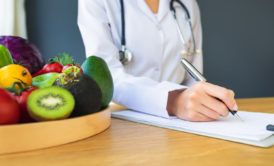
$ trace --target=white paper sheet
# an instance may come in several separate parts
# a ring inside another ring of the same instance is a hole
[[[122,111],[114,112],[113,111],[112,116],[118,118],[136,122],[152,125],[170,129],[193,133],[196,134],[223,139],[238,142],[264,147],[268,147],[274,145],[274,132],[266,130],[266,126],[269,124],[274,124],[274,114],[261,113],[247,112],[243,111],[239,111],[238,114],[243,120],[243,122],[231,115],[225,118],[221,119],[217,121],[209,122],[190,122],[181,120],[174,117],[168,119],[154,116],[133,111],[127,110]]]

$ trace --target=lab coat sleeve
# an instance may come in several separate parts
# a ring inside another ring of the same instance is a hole
[[[129,74],[125,72],[123,66],[118,59],[118,55],[119,49],[115,46],[112,38],[111,31],[108,21],[107,15],[104,6],[104,1],[100,0],[79,0],[78,8],[78,23],[85,47],[87,56],[94,55],[102,57],[107,63],[110,69],[114,82],[114,94],[113,101],[123,105],[130,109],[141,112],[154,115],[163,117],[168,118],[169,116],[166,109],[168,94],[168,92],[177,89],[182,89],[186,87],[170,82],[157,82],[147,77],[137,77]]]
[[[196,47],[198,51],[198,54],[194,56],[191,63],[202,73],[203,73],[203,54],[202,49],[203,51],[202,44],[202,28],[201,23],[200,10],[196,0],[195,0],[193,4],[193,8],[192,13],[193,16],[191,21],[192,21],[193,30],[195,41]],[[183,84],[187,86],[191,86],[197,82],[188,74],[187,74],[186,78]]]

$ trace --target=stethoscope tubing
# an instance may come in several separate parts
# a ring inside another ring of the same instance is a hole
[[[125,14],[124,5],[124,1],[122,0],[120,0],[121,10],[121,34],[122,32],[121,37],[121,43],[122,51],[125,51],[126,47],[125,48],[126,44],[125,31],[126,31],[125,26],[126,26],[125,23]]]
[[[171,0],[170,3],[170,10],[174,12],[175,14],[176,12],[176,11],[174,7],[174,3],[177,2],[184,10],[186,12],[187,18],[189,21],[191,18],[190,13],[186,6],[183,4],[184,3],[179,0]]]

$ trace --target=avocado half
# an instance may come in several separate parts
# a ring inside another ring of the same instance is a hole
[[[54,82],[59,86],[65,88],[71,92],[74,97],[75,101],[75,105],[74,110],[71,115],[73,117],[79,116],[86,115],[98,112],[101,110],[101,104],[102,94],[100,88],[94,80],[88,76],[84,74],[83,74],[79,76],[74,80],[64,85],[62,85],[58,82]]]

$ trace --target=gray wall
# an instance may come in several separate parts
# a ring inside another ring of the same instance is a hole
[[[78,0],[26,0],[27,22],[28,37],[31,42],[35,43],[42,53],[45,59],[47,60],[57,54],[65,51],[73,56],[78,63],[82,63],[85,57],[84,48],[83,44],[77,24],[77,8]]]
[[[204,37],[204,50],[205,74],[209,81],[231,88],[236,91],[238,97],[251,97],[274,96],[274,0],[198,0],[201,9]]]
[[[274,0],[198,0],[201,9],[204,38],[204,63],[205,75],[209,81],[232,89],[236,91],[236,97],[255,97],[274,96],[274,18]],[[66,51],[75,57],[76,61],[80,63],[85,59],[84,48],[76,22],[77,18],[77,0],[27,0],[26,6],[28,18],[28,24],[29,40],[37,45],[46,59],[60,52]]]

